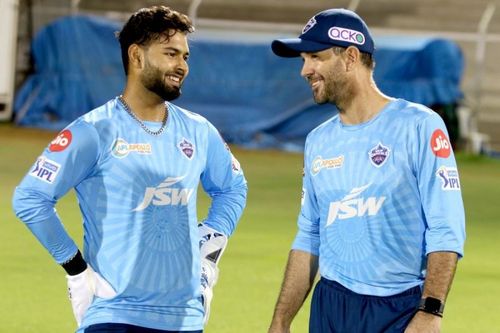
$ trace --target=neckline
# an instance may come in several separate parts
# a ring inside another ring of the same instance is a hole
[[[349,125],[350,124],[344,124],[341,119],[339,114],[338,117],[339,123],[341,128],[345,130],[351,131],[355,131],[366,127],[377,121],[380,117],[391,109],[393,108],[394,104],[398,102],[400,100],[398,99],[391,99],[375,116],[367,121],[362,123]]]
[[[167,128],[171,112],[169,105],[166,101],[165,104],[165,116],[161,122],[142,120],[137,116],[123,98],[124,96],[120,95],[116,97],[117,102],[121,107],[133,121],[137,124],[148,134],[154,137],[159,137]],[[146,124],[150,124],[156,126],[160,123],[160,128],[156,130],[153,130],[146,126]]]

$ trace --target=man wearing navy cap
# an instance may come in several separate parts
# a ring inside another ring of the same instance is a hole
[[[317,104],[331,103],[337,106],[339,113],[309,133],[305,146],[301,211],[298,218],[298,232],[293,244],[269,333],[289,333],[291,323],[312,288],[318,269],[321,277],[315,288],[311,305],[309,331],[315,333],[440,332],[445,301],[453,279],[458,257],[462,257],[465,237],[465,219],[457,167],[444,122],[436,113],[423,105],[389,97],[380,92],[373,79],[375,44],[368,28],[359,15],[344,9],[331,9],[319,13],[309,20],[298,38],[275,40],[272,44],[273,53],[283,57],[303,57],[301,74],[310,85]]]

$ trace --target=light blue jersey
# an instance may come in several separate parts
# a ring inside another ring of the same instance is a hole
[[[320,274],[327,279],[336,281],[356,293],[381,296],[393,295],[424,283],[427,253],[438,251],[452,251],[462,256],[465,236],[465,220],[458,173],[454,156],[443,121],[436,113],[423,106],[399,99],[392,101],[373,119],[365,123],[351,126],[343,125],[337,116],[319,126],[308,135],[305,151],[302,207],[298,220],[299,230],[292,248],[319,255]]]
[[[79,331],[92,324],[108,322],[123,323],[165,330],[199,330],[203,328],[203,309],[200,296],[200,259],[196,204],[199,181],[213,200],[205,224],[227,235],[232,233],[245,205],[247,188],[245,179],[238,163],[214,127],[204,118],[167,102],[169,114],[165,130],[159,137],[146,133],[115,99],[78,119],[61,132],[38,159],[16,190],[13,203],[16,213],[60,264],[74,256],[77,248],[64,229],[54,209],[56,201],[71,189],[75,188],[83,218],[84,238],[84,257],[94,270],[103,276],[117,292],[117,296],[108,300],[96,299],[86,313]],[[159,123],[145,122],[149,128],[159,127]]]

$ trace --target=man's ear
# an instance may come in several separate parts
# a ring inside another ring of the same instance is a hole
[[[349,46],[345,51],[344,53],[346,58],[346,70],[349,71],[353,69],[359,63],[360,59],[360,52],[357,48],[353,46]]]
[[[129,62],[129,66],[135,69],[142,69],[144,65],[144,49],[140,46],[137,44],[131,44],[128,49]]]

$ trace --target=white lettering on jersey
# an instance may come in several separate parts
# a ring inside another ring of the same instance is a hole
[[[156,187],[147,187],[145,193],[143,201],[132,211],[141,211],[147,208],[152,204],[156,206],[161,206],[170,205],[175,206],[180,205],[184,206],[188,204],[190,198],[193,192],[193,189],[179,188],[172,188],[171,186],[177,183],[185,177],[183,176],[179,177],[168,177],[160,184]]]
[[[338,219],[349,219],[357,216],[359,217],[368,215],[369,216],[373,216],[377,214],[386,198],[385,196],[377,198],[378,197],[358,198],[371,184],[371,183],[361,187],[352,189],[341,201],[331,202],[329,208],[328,216],[326,226],[327,227],[333,223]]]

